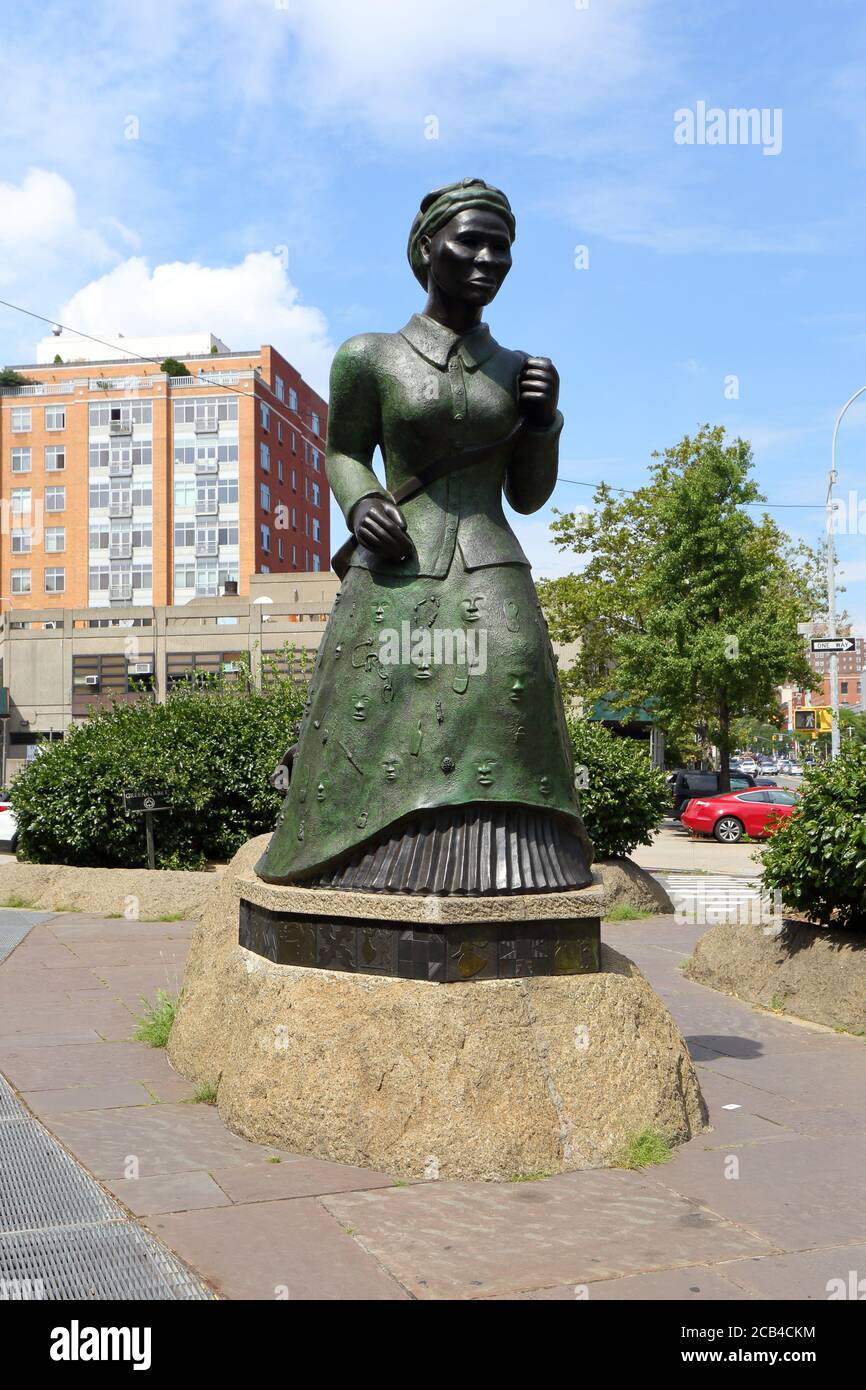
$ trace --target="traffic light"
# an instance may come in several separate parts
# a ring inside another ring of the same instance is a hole
[[[794,711],[794,727],[795,733],[807,734],[814,738],[821,733],[830,733],[832,729],[832,711],[830,706],[803,707]]]

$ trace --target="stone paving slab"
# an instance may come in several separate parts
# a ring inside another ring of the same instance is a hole
[[[771,1256],[758,1260],[737,1261],[723,1267],[724,1277],[747,1297],[759,1296],[768,1299],[826,1301],[832,1291],[839,1298],[841,1292],[838,1285],[832,1286],[830,1280],[843,1281],[846,1301],[852,1297],[852,1285],[857,1291],[856,1297],[861,1301],[866,1295],[866,1244],[848,1244],[835,1247]]]
[[[626,1301],[669,1301],[698,1303],[705,1301],[738,1301],[759,1299],[761,1295],[731,1282],[723,1273],[729,1266],[720,1266],[718,1270],[710,1270],[704,1264],[573,1285],[569,1284],[522,1293],[497,1295],[487,1301],[567,1301],[571,1302]],[[759,1266],[772,1257],[753,1262]]]
[[[61,1114],[89,1110],[101,1110],[150,1104],[154,1103],[153,1095],[139,1082],[118,1082],[97,1086],[82,1086],[32,1092],[24,1091],[22,1097],[29,1107],[46,1119],[53,1114]]]
[[[143,1178],[114,1180],[105,1184],[135,1216],[143,1216],[193,1210],[217,1206],[231,1205],[231,1199],[206,1171],[191,1171],[175,1174]]]
[[[206,1270],[218,1293],[230,1299],[343,1300],[388,1301],[408,1299],[409,1294],[314,1198],[256,1203],[147,1218],[147,1226],[193,1267]]]
[[[538,1287],[580,1283],[632,1273],[770,1252],[774,1245],[640,1175],[619,1170],[598,1170],[559,1175],[540,1182],[504,1184],[426,1184],[377,1192],[363,1192],[323,1198],[323,1205],[343,1224],[353,1228],[364,1248],[373,1253],[416,1298],[463,1299]]]
[[[235,1203],[239,1203],[275,1200],[285,1198],[317,1196],[340,1192],[394,1186],[395,1177],[370,1170],[316,1159],[296,1158],[288,1163],[257,1165],[248,1164],[242,1167],[212,1169],[213,1178]]]
[[[151,1106],[65,1114],[51,1117],[51,1129],[97,1177],[108,1181],[124,1177],[130,1155],[138,1161],[139,1177],[239,1166],[243,1164],[264,1165],[270,1155],[279,1154],[283,1162],[293,1161],[299,1156],[253,1144],[227,1130],[213,1107],[206,1105],[160,1104]]]
[[[831,1145],[818,1138],[798,1136],[776,1143],[752,1143],[732,1151],[739,1169],[733,1170],[723,1149],[707,1149],[692,1143],[681,1148],[671,1163],[646,1175],[669,1192],[674,1191],[742,1225],[781,1249],[794,1250],[866,1239],[866,1186],[861,1179],[866,1163],[866,1135],[836,1137]]]

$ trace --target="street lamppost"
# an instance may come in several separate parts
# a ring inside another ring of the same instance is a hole
[[[828,478],[827,503],[827,577],[829,638],[836,638],[836,594],[835,571],[835,546],[833,521],[834,511],[833,488],[837,480],[836,461],[837,437],[842,420],[849,408],[866,390],[866,385],[856,391],[846,402],[837,415],[832,436],[831,469]],[[836,758],[840,749],[838,671],[838,653],[830,652],[831,758]]]

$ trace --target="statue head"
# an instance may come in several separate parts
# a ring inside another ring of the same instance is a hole
[[[481,180],[468,178],[429,193],[423,200],[410,232],[407,253],[414,274],[425,289],[438,288],[449,300],[461,300],[480,306],[491,303],[511,267],[511,247],[516,235],[515,218],[505,194]]]

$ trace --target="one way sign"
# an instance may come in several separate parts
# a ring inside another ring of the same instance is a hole
[[[811,653],[847,653],[856,651],[856,640],[851,637],[842,637],[828,638],[811,638]]]

